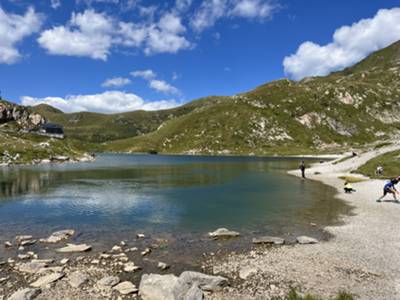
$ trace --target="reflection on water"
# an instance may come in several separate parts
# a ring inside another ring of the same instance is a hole
[[[297,167],[298,160],[270,158],[151,156],[143,155],[100,155],[95,163],[90,163],[4,168],[0,170],[0,233],[7,231],[24,232],[35,229],[69,227],[112,232],[119,230],[143,229],[164,232],[202,232],[219,227],[280,232],[287,232],[306,225],[311,221],[326,224],[332,222],[343,209],[343,204],[332,199],[333,189],[314,182],[303,181],[285,174],[285,170]]]

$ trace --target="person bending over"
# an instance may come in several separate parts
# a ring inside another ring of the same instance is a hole
[[[395,186],[399,181],[399,177],[391,179],[388,183],[386,183],[383,190],[383,194],[378,200],[377,198],[377,202],[381,202],[384,197],[389,193],[392,194],[395,201],[398,202],[396,195],[397,194],[399,194],[395,187]]]

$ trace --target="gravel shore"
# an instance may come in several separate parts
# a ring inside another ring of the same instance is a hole
[[[400,145],[397,144],[367,152],[339,163],[329,162],[315,165],[307,170],[307,180],[318,180],[337,189],[336,197],[353,206],[352,215],[343,217],[344,225],[324,228],[334,236],[331,240],[310,245],[293,245],[266,247],[256,247],[250,253],[240,254],[233,254],[227,257],[210,260],[208,264],[215,274],[222,274],[236,279],[236,286],[213,295],[213,299],[273,299],[283,297],[291,287],[296,287],[299,291],[329,298],[341,291],[349,292],[359,299],[400,299],[400,240],[399,236],[400,212],[400,205],[389,201],[381,203],[375,201],[382,193],[384,180],[369,180],[354,184],[355,193],[347,194],[343,193],[343,181],[338,176],[363,176],[350,173],[375,156],[391,151],[400,149]],[[299,177],[299,170],[288,172]],[[392,200],[390,195],[386,200]]]

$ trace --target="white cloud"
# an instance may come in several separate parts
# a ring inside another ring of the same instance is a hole
[[[102,83],[102,86],[105,87],[121,87],[127,85],[131,83],[131,80],[128,78],[119,77],[116,77],[108,79]]]
[[[229,17],[231,18],[238,17],[250,19],[265,19],[271,17],[274,12],[278,9],[278,6],[267,0],[204,0],[191,22],[191,25],[198,33],[209,27],[213,26],[219,19]]]
[[[134,71],[130,73],[132,75],[130,76],[146,79],[144,80],[149,80],[154,78],[156,77],[156,73],[152,70],[148,69],[146,70],[144,70]]]
[[[54,9],[58,9],[61,5],[61,0],[51,0],[51,7]]]
[[[170,13],[165,13],[157,23],[142,23],[120,22],[104,13],[98,13],[91,9],[87,9],[82,13],[73,13],[69,22],[65,25],[57,26],[42,32],[38,40],[39,44],[51,54],[56,55],[83,56],[106,61],[113,46],[122,46],[141,49],[145,54],[149,55],[159,53],[175,53],[181,50],[191,48],[191,43],[182,35],[187,29],[182,25],[180,17]]]
[[[166,109],[178,106],[179,104],[174,100],[149,101],[145,101],[140,97],[134,94],[117,91],[107,91],[101,94],[85,95],[69,95],[64,98],[58,97],[54,97],[36,98],[27,96],[21,97],[21,104],[29,106],[34,106],[40,104],[47,104],[60,109],[65,112],[72,112],[87,111],[103,113],[115,113],[138,110],[153,110]]]
[[[237,0],[230,12],[231,15],[240,17],[251,18],[266,18],[271,16],[273,12],[277,7],[269,2],[267,2],[260,0]]]
[[[0,5],[0,63],[12,64],[16,62],[20,59],[21,55],[16,45],[25,38],[40,30],[43,21],[43,17],[35,11],[32,7],[28,8],[24,15],[19,15],[5,12]]]
[[[51,54],[58,55],[81,56],[86,56],[95,59],[107,60],[108,55],[112,44],[113,24],[113,20],[106,15],[101,13],[97,13],[90,9],[78,14],[73,13],[69,23],[65,26],[57,26],[43,32],[38,39],[39,44]]]
[[[368,54],[385,47],[400,39],[400,8],[395,8],[391,9],[380,9],[373,18],[363,19],[358,22],[351,25],[341,27],[335,31],[332,42],[322,46],[312,42],[308,41],[300,45],[296,53],[285,58],[283,62],[285,73],[295,79],[300,79],[309,76],[320,76],[329,74],[330,72],[342,69],[351,65],[366,57]]]
[[[162,80],[158,80],[154,79],[152,80],[150,80],[149,84],[150,88],[151,88],[159,92],[161,92],[167,94],[179,94],[179,90],[177,88]]]

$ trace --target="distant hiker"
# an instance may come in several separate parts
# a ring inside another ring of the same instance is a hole
[[[349,193],[354,192],[357,190],[353,189],[352,185],[348,182],[346,181],[344,184],[344,189],[345,193]]]
[[[302,177],[303,179],[307,178],[305,176],[305,170],[306,168],[304,160],[302,160],[299,166],[299,168],[301,172]]]
[[[386,195],[386,194],[390,193],[392,194],[395,201],[398,202],[397,197],[396,199],[396,194],[399,194],[395,187],[395,186],[399,181],[399,177],[391,179],[389,182],[388,181],[385,185],[383,190],[383,194],[377,201],[377,202],[381,202],[382,200]]]
[[[376,172],[375,170],[376,175],[380,176],[383,175],[383,168],[379,163],[376,168]]]

